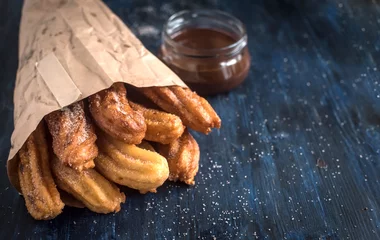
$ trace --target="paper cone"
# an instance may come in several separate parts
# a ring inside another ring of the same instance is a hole
[[[12,184],[17,187],[17,161],[12,159],[46,114],[64,107],[109,87],[116,82],[124,82],[139,87],[179,85],[185,87],[187,86],[167,67],[143,46],[123,22],[100,0],[25,0],[21,20],[19,42],[19,65],[14,93],[14,129],[11,139],[11,147],[8,159],[8,174]]]

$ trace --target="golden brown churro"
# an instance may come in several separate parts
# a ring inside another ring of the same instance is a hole
[[[145,136],[146,126],[144,118],[142,114],[132,109],[129,104],[126,95],[126,90],[123,83],[115,83],[108,89],[106,89],[89,97],[89,109],[96,123],[104,132],[117,139],[130,144],[139,144]]]
[[[56,182],[59,188],[65,191],[83,203],[86,207],[95,212],[100,213],[118,212],[120,209],[120,204],[126,201],[124,193],[121,193],[118,187],[114,184],[110,182],[95,170],[93,169],[87,169],[79,172],[67,166],[55,157],[52,159],[52,169],[56,179]]]
[[[48,149],[44,127],[43,123],[40,123],[35,131],[31,134],[18,153],[20,162],[19,163],[18,172],[21,191],[25,199],[26,206],[32,217],[38,220],[45,220],[54,218],[61,213],[65,203],[61,201],[59,192],[55,184],[51,173]]]
[[[54,152],[62,162],[79,170],[90,168],[94,167],[93,159],[97,156],[98,152],[97,146],[95,145],[96,137],[93,126],[85,116],[83,101],[80,101],[62,109],[48,114],[45,118],[53,139],[53,148]]]
[[[168,145],[157,144],[156,148],[161,155],[167,158],[168,163],[170,172],[169,176],[169,180],[174,181],[179,180],[186,183],[190,185],[194,185],[194,178],[198,170],[199,166],[199,161],[200,153],[198,144],[189,132],[186,129],[181,137]]]
[[[164,144],[168,144],[181,136],[185,128],[182,123],[181,119],[176,115],[157,110],[144,107],[144,106],[130,101],[130,106],[135,110],[139,112],[144,116],[147,127],[145,138],[147,140]]]
[[[138,91],[140,91],[162,109],[168,112],[179,116],[185,125],[197,131],[207,134],[211,131],[211,128],[220,128],[221,124],[221,120],[209,103],[203,98],[198,95],[194,92],[187,88],[183,88],[178,86],[170,86],[168,87],[155,87],[139,88]]]
[[[110,137],[105,134],[101,134],[98,143],[100,150],[99,156],[95,160],[96,168],[98,171],[109,179],[121,185],[127,186],[131,188],[139,190],[141,193],[152,192],[156,192],[156,188],[162,185],[168,177],[169,173],[168,165],[166,159],[157,153],[137,147],[138,146],[126,144]]]

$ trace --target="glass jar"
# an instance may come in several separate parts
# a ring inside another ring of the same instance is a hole
[[[171,16],[164,26],[162,36],[162,43],[159,55],[162,60],[192,89],[201,95],[212,95],[217,93],[226,92],[242,83],[248,75],[250,64],[250,55],[247,46],[247,36],[245,28],[241,21],[234,17],[226,13],[215,10],[198,10],[194,11],[182,11]]]

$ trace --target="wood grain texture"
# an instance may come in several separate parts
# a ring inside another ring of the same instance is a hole
[[[127,200],[118,214],[98,215],[82,209],[64,209],[64,213],[56,219],[48,222],[35,222],[27,213],[23,200],[8,183],[5,167],[0,168],[0,235],[1,239],[181,239],[364,239],[380,239],[380,6],[376,0],[305,1],[297,0],[243,0],[239,1],[205,0],[178,1],[172,0],[149,1],[145,0],[106,0],[107,5],[128,24],[150,50],[156,52],[160,43],[160,29],[165,20],[173,13],[183,9],[215,8],[227,11],[238,17],[246,24],[252,58],[252,69],[245,83],[232,92],[209,99],[223,120],[223,128],[207,136],[193,133],[201,148],[201,165],[195,187],[169,183],[158,189],[158,194],[141,195],[127,190]],[[5,166],[13,123],[12,118],[13,110],[12,95],[17,65],[17,37],[22,0],[2,0],[0,4],[0,109],[2,133],[0,139],[1,166]]]

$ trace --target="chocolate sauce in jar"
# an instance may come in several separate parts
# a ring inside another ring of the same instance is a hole
[[[167,65],[191,88],[201,95],[211,95],[229,91],[243,82],[248,74],[250,66],[250,55],[246,46],[247,42],[245,31],[241,34],[222,27],[216,28],[185,26],[181,30],[168,34],[164,35],[164,41],[161,47],[160,56]]]

